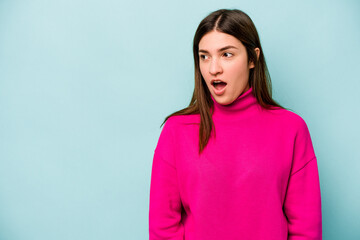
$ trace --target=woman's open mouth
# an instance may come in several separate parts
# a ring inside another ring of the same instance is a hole
[[[220,95],[224,92],[227,85],[227,83],[220,80],[215,80],[213,81],[212,81],[211,85],[213,86],[214,92],[216,95]]]

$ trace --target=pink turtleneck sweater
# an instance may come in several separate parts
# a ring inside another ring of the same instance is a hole
[[[214,100],[214,110],[213,118],[216,134],[212,133],[211,137],[202,154],[198,155],[199,128],[200,116],[196,115],[171,116],[164,125],[154,152],[150,189],[149,228],[150,240],[299,240],[322,240],[322,220],[320,188],[317,161],[306,122],[298,115],[285,109],[265,110],[258,104],[251,88],[229,105],[221,105]]]

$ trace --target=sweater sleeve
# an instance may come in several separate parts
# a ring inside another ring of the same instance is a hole
[[[174,126],[169,118],[165,123],[161,133],[156,147],[154,152],[151,177],[150,190],[149,224],[149,240],[184,240],[184,230],[181,221],[181,210],[182,208],[180,196],[177,179],[177,173],[175,165],[174,152],[174,145],[172,132],[171,130]]]
[[[322,240],[322,224],[321,201],[320,185],[317,162],[309,132],[309,131],[305,122],[302,118],[301,123],[295,139],[292,166],[287,189],[284,205],[284,212],[287,218],[288,224],[288,240]]]

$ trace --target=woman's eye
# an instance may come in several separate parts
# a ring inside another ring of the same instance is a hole
[[[226,57],[230,57],[234,55],[231,53],[225,52],[224,55]]]
[[[200,54],[200,58],[204,60],[207,59],[207,56],[202,54],[201,56]]]

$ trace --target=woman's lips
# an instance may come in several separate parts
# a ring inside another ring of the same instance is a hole
[[[222,83],[214,84],[212,84],[213,89],[215,94],[218,95],[222,95],[224,92],[226,88],[227,84],[223,82]]]

